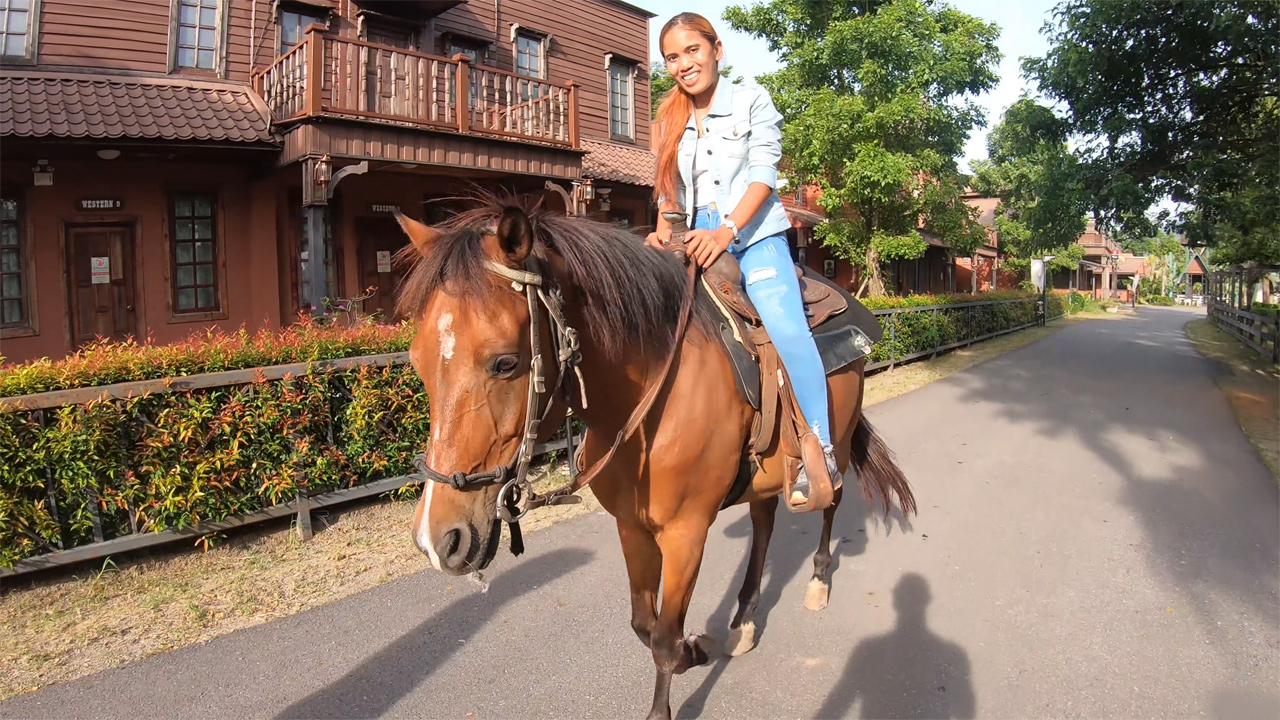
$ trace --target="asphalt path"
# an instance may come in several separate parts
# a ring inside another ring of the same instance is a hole
[[[680,717],[752,718],[1279,717],[1280,713],[1280,491],[1239,429],[1213,378],[1219,369],[1193,351],[1182,330],[1188,311],[1143,308],[1135,318],[1077,324],[1019,350],[870,409],[868,415],[897,454],[921,504],[918,518],[883,520],[852,496],[838,514],[831,604],[819,613],[801,607],[821,518],[779,512],[759,614],[760,644],[751,654],[690,670],[674,682],[672,705]],[[486,594],[464,579],[423,572],[291,617],[0,703],[0,717],[415,718],[639,718],[647,712],[654,678],[651,657],[630,630],[625,572],[611,517],[597,513],[531,534],[525,557],[499,559]],[[712,530],[687,628],[724,638],[744,570],[751,525],[742,507],[725,512]]]

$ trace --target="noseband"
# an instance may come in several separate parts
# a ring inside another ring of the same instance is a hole
[[[421,453],[414,458],[415,467],[427,480],[449,485],[459,491],[492,485],[501,485],[495,512],[497,518],[508,523],[511,533],[511,552],[518,557],[524,550],[519,521],[529,510],[538,507],[582,502],[576,492],[589,484],[607,464],[617,450],[641,425],[661,390],[684,338],[692,312],[699,268],[696,262],[687,262],[687,276],[677,329],[662,369],[649,386],[607,453],[583,472],[575,472],[572,444],[572,428],[566,424],[571,482],[544,495],[536,494],[526,476],[533,455],[539,427],[549,414],[556,392],[563,390],[566,404],[570,399],[565,377],[571,373],[577,378],[578,397],[584,409],[588,405],[580,365],[581,357],[578,332],[565,319],[563,295],[557,287],[544,288],[544,277],[535,256],[531,255],[525,260],[525,270],[519,270],[491,261],[484,262],[487,270],[510,281],[514,290],[525,293],[530,317],[531,367],[524,433],[516,454],[507,464],[490,471],[467,474],[460,471],[447,475],[430,468]],[[558,368],[554,386],[548,391],[545,380],[541,326],[544,308],[552,329],[552,342]],[[672,237],[678,256],[684,257],[682,232]]]

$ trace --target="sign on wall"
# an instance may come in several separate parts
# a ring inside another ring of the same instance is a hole
[[[391,273],[391,251],[376,251],[376,257],[377,273]]]
[[[91,284],[110,284],[110,266],[109,257],[103,256],[101,257],[91,257]]]
[[[830,279],[836,278],[836,262],[832,259],[827,259],[823,261],[823,276]]]
[[[123,209],[123,201],[119,199],[83,199],[79,200],[78,204],[80,211],[117,211]]]
[[[400,211],[399,206],[394,204],[375,204],[371,204],[371,212],[392,214]]]

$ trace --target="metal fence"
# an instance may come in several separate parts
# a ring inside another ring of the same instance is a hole
[[[874,310],[886,334],[874,350],[867,371],[878,370],[996,337],[1062,317],[1060,309],[1046,309],[1038,297]],[[311,511],[395,491],[424,481],[417,473],[367,480],[352,486],[315,494],[301,490],[293,500],[223,520],[202,522],[189,527],[155,532],[141,530],[131,522],[128,534],[111,538],[104,537],[95,497],[89,504],[94,522],[93,542],[63,549],[60,544],[50,552],[17,561],[12,568],[0,568],[1,578],[204,536],[292,515],[300,534],[307,539],[311,533]],[[56,408],[93,402],[104,398],[123,400],[147,395],[229,388],[261,381],[281,381],[302,375],[352,370],[362,366],[383,367],[407,365],[408,353],[396,353],[183,376],[64,390],[0,399],[0,411],[41,414]],[[574,447],[562,433],[559,439],[536,447],[537,456]],[[48,484],[49,502],[56,522],[59,499]]]
[[[208,535],[292,515],[301,536],[307,540],[311,535],[311,511],[395,491],[424,481],[420,475],[412,473],[382,478],[369,478],[348,487],[312,494],[301,488],[293,500],[221,520],[201,522],[186,528],[149,531],[139,528],[130,513],[128,533],[117,537],[105,537],[97,499],[90,494],[87,505],[92,517],[93,541],[64,549],[61,538],[53,545],[45,544],[50,552],[19,560],[10,568],[0,567],[1,578],[184,540],[192,540]],[[30,395],[0,398],[0,411],[7,413],[29,413],[41,427],[46,423],[46,412],[67,406],[84,404],[105,399],[125,400],[150,395],[188,391],[207,391],[239,387],[263,381],[284,381],[304,375],[352,370],[361,367],[387,367],[408,365],[408,353],[394,353],[322,361],[243,369],[47,392]],[[46,470],[48,503],[54,522],[58,522],[58,508],[70,499],[55,494],[51,476]],[[556,440],[536,446],[534,455],[541,456],[572,447],[562,431]],[[332,443],[332,425],[327,433]]]
[[[1046,303],[1039,298],[1029,297],[1013,299],[873,310],[881,324],[885,336],[873,351],[866,369],[870,372],[879,370],[969,345],[1064,317],[1066,302]]]

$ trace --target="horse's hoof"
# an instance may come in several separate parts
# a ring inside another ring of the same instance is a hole
[[[753,621],[749,621],[736,628],[731,628],[725,651],[726,656],[736,657],[744,654],[755,648],[756,643],[756,628]]]
[[[705,665],[710,662],[710,658],[718,654],[716,645],[713,639],[706,635],[691,635],[687,639],[691,654],[691,662],[690,667],[695,667]]]
[[[828,583],[823,582],[817,578],[812,578],[808,586],[804,602],[804,606],[810,610],[816,611],[824,609],[828,604],[830,587]]]

